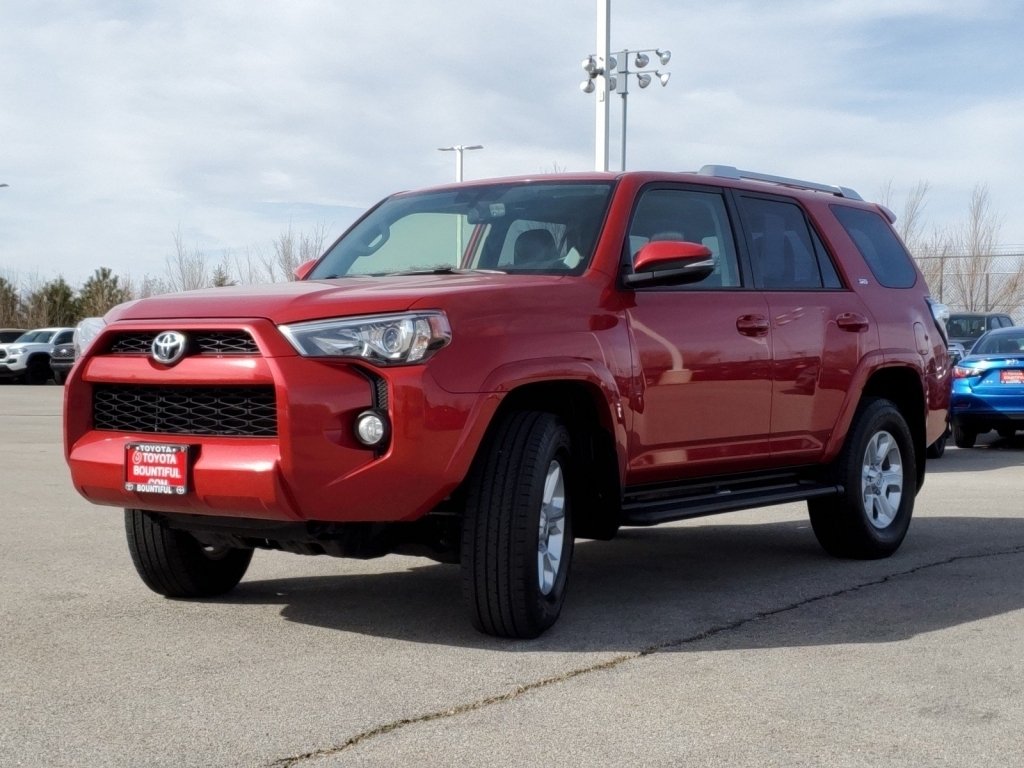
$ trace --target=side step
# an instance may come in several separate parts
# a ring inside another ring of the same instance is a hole
[[[732,478],[704,480],[682,484],[637,487],[626,489],[622,507],[622,524],[630,526],[650,526],[673,521],[763,506],[774,505],[839,494],[844,490],[842,485],[821,483],[793,473],[774,473]]]

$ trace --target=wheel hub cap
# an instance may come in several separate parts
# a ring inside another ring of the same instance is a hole
[[[540,591],[545,595],[550,594],[558,577],[564,545],[565,519],[565,500],[564,477],[559,461],[553,460],[549,465],[545,481],[539,519],[537,568]]]
[[[902,459],[897,442],[891,434],[885,431],[880,431],[873,436],[866,449],[862,469],[862,495],[863,507],[869,521],[875,528],[884,529],[892,523],[899,509],[903,486],[903,474]]]

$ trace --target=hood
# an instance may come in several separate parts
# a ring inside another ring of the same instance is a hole
[[[220,287],[151,297],[117,306],[106,317],[106,321],[211,318],[265,318],[277,324],[332,317],[405,311],[415,305],[424,308],[434,305],[440,308],[453,294],[487,292],[562,281],[570,278],[539,275],[515,275],[480,273],[339,278],[330,280],[302,281],[256,286]]]

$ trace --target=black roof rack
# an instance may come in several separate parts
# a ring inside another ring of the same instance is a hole
[[[860,201],[864,199],[852,188],[824,184],[791,178],[748,171],[725,165],[705,165],[697,172],[701,175],[740,180],[740,179],[760,181],[796,188],[824,192],[837,196]]]

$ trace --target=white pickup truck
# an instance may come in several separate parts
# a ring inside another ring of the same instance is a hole
[[[19,380],[32,384],[44,384],[51,378],[50,359],[55,344],[68,343],[72,341],[74,328],[61,328],[44,328],[27,331],[14,341],[6,344],[0,344],[0,379]]]

